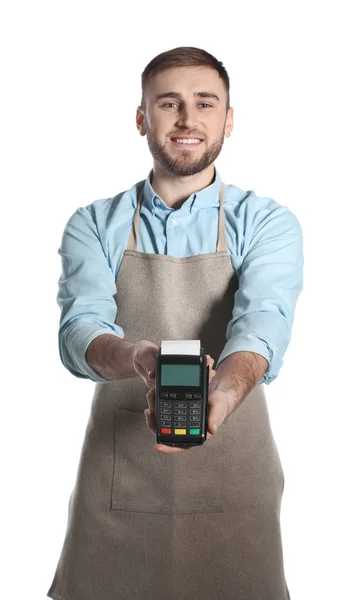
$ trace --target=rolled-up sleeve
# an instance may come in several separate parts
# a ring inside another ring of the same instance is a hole
[[[58,282],[57,302],[61,310],[58,340],[60,358],[65,368],[76,377],[90,379],[97,382],[105,383],[109,381],[98,374],[88,363],[85,356],[88,345],[93,339],[102,334],[111,334],[123,338],[124,330],[114,322],[117,313],[115,276],[104,253],[95,223],[88,209],[80,207],[70,218],[65,227],[58,252],[61,257],[62,272]]]
[[[303,287],[303,239],[301,226],[296,216],[286,207],[270,201],[261,209],[246,217],[245,222],[248,228],[246,232],[246,251],[240,270],[232,317],[228,325],[226,335],[227,341],[216,365],[216,370],[223,360],[233,352],[242,351],[254,352],[265,357],[269,363],[268,369],[258,383],[270,384],[277,376],[283,363],[283,358],[291,338],[291,333],[297,300]]]

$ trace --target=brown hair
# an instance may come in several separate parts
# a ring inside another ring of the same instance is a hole
[[[162,53],[152,59],[145,68],[141,76],[142,94],[141,107],[144,111],[146,107],[145,91],[147,84],[155,75],[169,68],[187,66],[208,66],[214,69],[218,72],[224,83],[227,93],[226,112],[230,107],[230,95],[229,91],[230,87],[229,78],[228,74],[222,62],[218,61],[213,55],[202,49],[194,47],[178,47]]]

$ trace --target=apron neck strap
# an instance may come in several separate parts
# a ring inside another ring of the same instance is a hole
[[[218,229],[217,252],[222,252],[227,251],[227,248],[225,232],[225,224],[224,201],[224,185],[221,181],[220,192],[220,200],[218,224]],[[141,206],[142,206],[144,198],[144,193],[145,181],[144,181],[139,194],[138,200],[133,223],[128,241],[127,250],[132,250],[136,251],[137,247],[138,231],[139,222]]]

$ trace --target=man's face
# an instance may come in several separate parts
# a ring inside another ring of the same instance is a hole
[[[137,109],[136,122],[142,136],[147,134],[148,145],[154,159],[169,172],[178,176],[188,176],[201,172],[214,162],[220,153],[223,145],[225,135],[229,137],[233,127],[233,111],[231,107],[226,115],[226,106],[227,94],[224,84],[217,71],[208,67],[173,67],[158,74],[150,81],[146,91],[146,110],[144,114],[141,109]],[[178,139],[179,135],[203,139],[199,145],[176,144],[171,140],[172,136]],[[209,92],[215,95],[219,98],[194,96],[194,92]],[[171,92],[179,93],[179,97],[168,97],[156,99],[158,95]]]

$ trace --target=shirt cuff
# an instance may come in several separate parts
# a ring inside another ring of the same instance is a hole
[[[262,338],[255,333],[250,333],[235,337],[232,336],[227,342],[217,362],[215,369],[217,371],[220,364],[225,358],[234,352],[245,351],[254,352],[261,355],[269,361],[269,367],[263,376],[256,385],[265,384],[269,385],[277,376],[283,363],[283,358],[269,338],[265,339]]]
[[[115,324],[116,332],[109,328],[99,327],[95,324],[79,325],[74,320],[59,336],[59,350],[61,359],[64,366],[76,377],[90,379],[95,382],[106,383],[113,381],[103,377],[90,366],[85,357],[87,349],[91,341],[100,335],[105,334],[111,334],[124,339],[124,330]],[[70,353],[68,350],[70,347]]]

